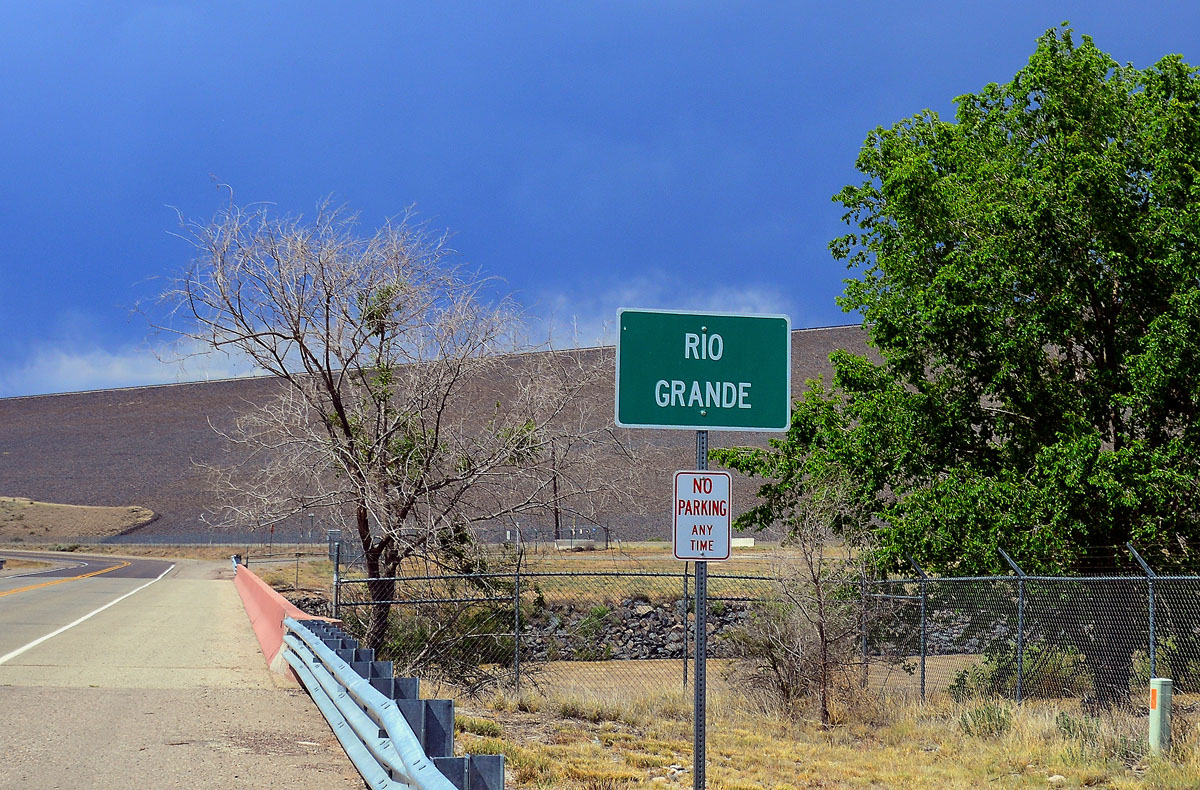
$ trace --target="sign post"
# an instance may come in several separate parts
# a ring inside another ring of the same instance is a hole
[[[674,552],[677,559],[695,561],[694,762],[694,790],[706,787],[706,675],[708,592],[708,562],[729,559],[731,540],[731,478],[728,472],[708,472],[708,430],[785,432],[790,426],[791,331],[788,316],[620,309],[617,316],[616,393],[613,418],[619,427],[695,430],[696,442],[696,471],[676,472],[673,505]]]
[[[696,612],[694,678],[694,790],[703,790],[706,786],[706,655],[707,633],[707,585],[708,579],[707,560],[696,561]],[[696,431],[696,469],[707,470],[708,462],[708,433],[704,430]]]

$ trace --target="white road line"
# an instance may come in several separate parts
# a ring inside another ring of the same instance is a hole
[[[85,621],[156,582],[175,568],[173,563],[156,578],[144,584],[70,623],[19,648],[0,657],[0,665],[1,665],[48,640]]]
[[[0,580],[7,579],[23,578],[36,575],[55,572],[60,570],[71,569],[88,566],[88,562],[77,562],[74,564],[68,564],[39,571],[33,571],[21,574],[15,574],[10,576],[0,577]]]

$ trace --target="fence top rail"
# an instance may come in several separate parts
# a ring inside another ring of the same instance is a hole
[[[913,578],[869,579],[864,583],[877,586],[912,584],[984,582],[1068,582],[1077,583],[1115,581],[1146,583],[1148,577],[1144,575],[1050,576],[1027,575],[1023,577],[1012,575],[1000,575],[998,576],[930,577],[926,579]],[[1200,575],[1156,575],[1153,580],[1190,581],[1200,582]]]
[[[306,557],[328,557],[327,553],[322,551],[291,551],[289,552],[259,553],[247,552],[247,556],[250,556],[256,559],[287,558]]]
[[[451,598],[403,599],[393,599],[378,601],[371,600],[365,601],[339,601],[339,607],[349,607],[383,605],[406,605],[460,603],[496,603],[503,602],[512,603],[513,599],[510,595],[505,597],[485,597]]]
[[[487,578],[497,578],[504,579],[517,577],[528,578],[669,578],[679,579],[691,578],[693,574],[681,572],[627,571],[520,571],[509,571],[472,574],[454,574],[360,578],[352,579],[344,578],[340,580],[340,584],[367,584],[375,582],[400,582],[454,580],[471,580]],[[775,581],[774,577],[758,575],[724,574],[710,574],[709,579],[745,580],[756,581]]]
[[[692,576],[691,572],[627,571],[507,571],[470,574],[452,574],[384,577],[342,578],[339,583],[345,585],[385,582],[396,583],[402,582],[492,579],[535,578],[672,578],[681,580]],[[903,585],[971,583],[976,582],[1068,582],[1072,583],[1113,582],[1145,583],[1148,577],[1144,575],[1052,576],[1028,575],[1021,577],[1014,575],[995,575],[991,576],[975,576],[912,578],[865,579],[865,585],[880,587]],[[778,581],[773,577],[762,575],[709,573],[709,580],[763,581],[768,582]],[[1185,581],[1200,582],[1200,575],[1156,575],[1154,581]],[[261,560],[271,556],[295,557],[297,552],[275,555],[250,555]]]
[[[882,586],[915,584],[913,585],[947,582],[971,582],[994,581],[1007,581],[1014,582],[1020,580],[1015,576],[978,576],[956,577],[940,577],[932,576],[925,579],[912,578],[868,579],[864,582],[869,585]]]
[[[431,581],[442,580],[463,579],[500,578],[510,578],[515,576],[515,572],[490,572],[492,573],[431,575],[417,576],[387,577],[343,578],[338,582],[343,585],[356,584],[367,584],[377,582]]]

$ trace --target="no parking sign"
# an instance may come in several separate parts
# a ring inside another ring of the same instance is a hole
[[[731,533],[731,476],[729,472],[699,470],[675,472],[673,509],[674,519],[674,557],[687,561],[720,561],[730,559]]]

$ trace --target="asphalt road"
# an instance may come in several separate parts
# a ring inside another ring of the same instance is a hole
[[[60,552],[33,552],[0,550],[0,558],[24,559],[55,563],[59,566],[45,570],[19,571],[15,574],[0,580],[0,594],[6,590],[8,579],[33,577],[56,578],[102,573],[110,578],[155,578],[174,563],[164,560],[131,558],[125,559]]]
[[[105,557],[85,557],[72,554],[54,553],[10,552],[0,552],[0,557],[36,560],[57,564],[48,570],[21,572],[0,578],[0,665],[82,619],[97,613],[121,598],[173,569],[174,564],[163,560],[120,559]]]
[[[187,787],[193,790],[259,789],[324,790],[364,787],[312,700],[294,684],[268,671],[235,588],[229,562],[181,560],[176,564],[163,560],[22,553],[58,563],[52,570],[7,573],[0,583],[0,790],[71,788]]]

